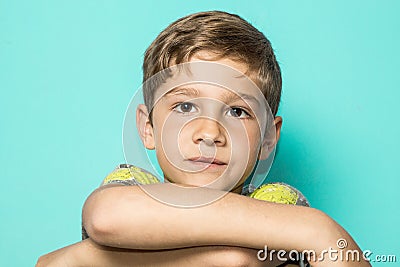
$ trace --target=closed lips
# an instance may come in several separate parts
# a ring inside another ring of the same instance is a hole
[[[203,163],[211,164],[222,165],[226,165],[226,163],[217,159],[213,158],[203,157],[196,157],[188,159],[189,161]]]

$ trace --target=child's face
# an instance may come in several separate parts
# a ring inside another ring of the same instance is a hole
[[[198,186],[206,186],[222,190],[239,192],[245,180],[250,174],[255,165],[257,159],[261,157],[266,158],[276,140],[276,135],[275,129],[267,126],[268,114],[265,100],[260,90],[243,75],[239,76],[237,71],[232,72],[232,68],[242,73],[247,72],[247,65],[226,58],[213,61],[219,70],[221,66],[229,70],[223,72],[222,77],[218,77],[222,85],[226,86],[225,80],[229,80],[229,90],[210,81],[202,82],[195,78],[196,67],[190,69],[193,80],[190,84],[175,86],[181,84],[175,79],[174,86],[164,89],[159,89],[156,94],[156,102],[152,111],[152,124],[147,120],[141,119],[145,129],[141,135],[146,148],[155,149],[159,164],[163,171],[165,179],[174,183]],[[271,137],[271,133],[265,133],[266,127],[273,130],[273,141],[266,140],[265,136]],[[194,57],[190,62],[199,63],[199,57]],[[274,120],[280,129],[280,118]],[[145,107],[141,106],[138,110],[142,109],[142,114],[146,113]],[[206,67],[208,72],[214,66]],[[204,53],[201,57],[204,63]]]

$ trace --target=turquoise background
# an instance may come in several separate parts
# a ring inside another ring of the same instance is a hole
[[[307,195],[313,205],[329,214],[349,231],[363,249],[368,249],[377,254],[395,254],[400,262],[399,164],[400,132],[399,118],[400,20],[398,16],[400,1],[344,1],[249,1],[143,1],[139,4],[134,1],[20,1],[0,1],[0,172],[1,176],[0,199],[0,266],[33,266],[40,255],[80,240],[81,208],[87,196],[116,165],[124,160],[122,149],[122,124],[126,107],[141,81],[141,65],[144,51],[157,34],[175,19],[193,12],[218,9],[239,14],[265,33],[272,43],[282,68],[284,83],[280,113],[284,119],[279,151],[268,179],[285,181],[297,187]],[[398,266],[388,263],[373,266]]]

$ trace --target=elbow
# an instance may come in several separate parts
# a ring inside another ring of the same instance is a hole
[[[84,205],[82,215],[82,223],[89,237],[97,244],[106,246],[126,248],[136,248],[140,245],[136,244],[137,237],[143,236],[143,229],[148,226],[149,218],[154,218],[154,212],[151,212],[148,203],[148,197],[136,186],[112,186],[98,189],[89,196]]]
[[[107,221],[101,216],[91,216],[87,218],[83,224],[84,227],[88,236],[96,243],[100,245],[111,245],[112,235],[113,233],[110,228]]]
[[[111,245],[112,241],[117,233],[114,228],[118,227],[118,221],[115,221],[116,215],[117,214],[113,214],[115,211],[114,203],[112,198],[113,190],[105,189],[98,189],[89,196],[84,205],[82,213],[82,223],[88,235],[92,240],[98,244],[103,245]]]

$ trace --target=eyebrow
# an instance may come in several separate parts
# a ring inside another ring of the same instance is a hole
[[[260,102],[255,96],[243,93],[236,93],[230,91],[223,93],[223,96],[222,96],[226,103],[229,103],[234,102],[239,100],[243,100],[255,103],[255,104],[259,105],[261,104]]]
[[[239,100],[243,100],[247,101],[252,102],[258,105],[261,105],[260,101],[255,97],[255,96],[243,93],[233,92],[229,90],[227,90],[227,91],[223,93],[221,98],[223,99],[225,103],[229,103],[234,102]],[[176,87],[171,90],[165,94],[165,96],[180,95],[184,95],[194,97],[200,97],[200,91],[197,89],[189,87]]]
[[[193,88],[187,87],[176,87],[166,93],[165,96],[177,95],[181,95],[194,96],[198,97],[200,94],[199,90]]]

